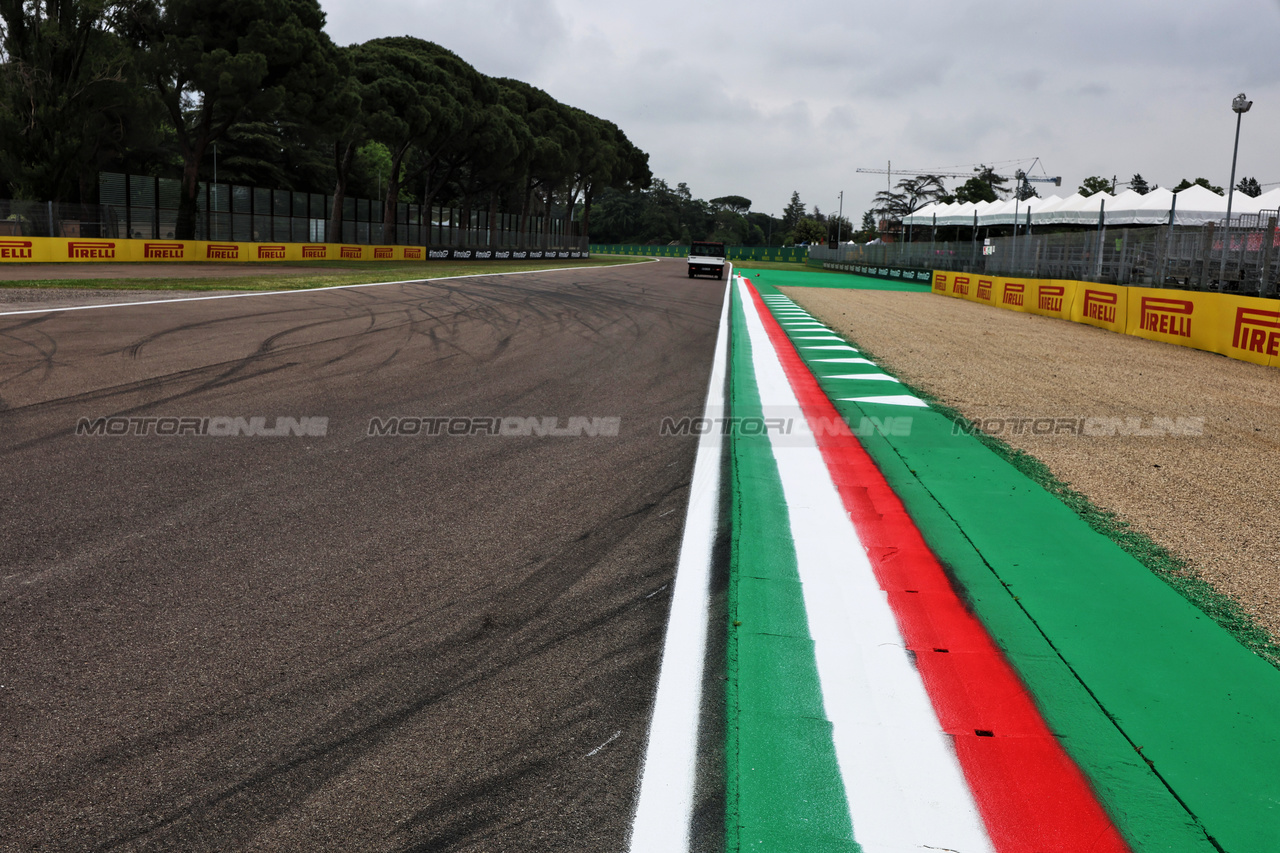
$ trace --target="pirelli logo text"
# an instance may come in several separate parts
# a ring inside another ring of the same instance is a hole
[[[1083,304],[1084,318],[1114,324],[1117,317],[1118,293],[1086,289]]]
[[[993,281],[981,279],[978,282],[976,295],[979,300],[990,301],[993,287]]]
[[[1019,306],[1024,306],[1025,291],[1026,285],[1022,283],[1006,283],[1002,297],[1002,303],[1006,305]]]
[[[183,243],[177,242],[144,242],[144,259],[163,259],[182,260],[185,256],[185,247]]]
[[[1156,297],[1143,297],[1140,304],[1140,330],[1190,338],[1192,334],[1192,315],[1194,311],[1193,301]]]
[[[1270,356],[1280,356],[1280,312],[1254,308],[1238,307],[1236,313],[1232,343],[1233,348]]]
[[[238,260],[240,248],[239,244],[223,244],[209,243],[206,249],[206,259],[229,260]]]
[[[947,293],[947,288],[948,276],[945,274],[939,273],[934,275],[933,288],[932,286],[933,291],[941,293]]]
[[[966,276],[957,276],[954,281],[952,292],[957,295],[962,296],[968,296],[970,289],[970,278]]]
[[[358,246],[340,246],[340,259],[362,259],[362,248]]]
[[[114,259],[116,255],[116,243],[111,241],[68,241],[68,257],[72,259]]]
[[[302,246],[302,259],[325,259],[327,256],[327,247],[322,245],[317,246]]]
[[[374,259],[392,259],[394,256],[394,249],[387,247],[375,247],[373,251]]]
[[[18,260],[31,259],[33,256],[33,242],[29,240],[0,240],[0,260]]]
[[[284,260],[286,257],[286,247],[282,245],[258,245],[257,258],[260,260]]]
[[[406,247],[404,250],[404,260],[421,260],[423,257],[423,249],[420,247]]]
[[[1065,287],[1060,285],[1039,285],[1038,290],[1038,309],[1060,312],[1064,303]]]

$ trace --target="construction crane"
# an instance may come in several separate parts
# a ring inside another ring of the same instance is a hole
[[[890,192],[892,191],[891,180],[893,175],[900,175],[921,176],[926,175],[940,177],[969,178],[979,174],[976,169],[966,172],[926,169],[905,169],[893,170],[890,160],[886,169],[862,168],[855,169],[857,173],[886,174]],[[1024,181],[1042,183],[1050,183],[1061,187],[1062,177],[1032,176],[1021,170],[1017,170],[1014,175],[994,175],[998,178],[1020,182]],[[1032,168],[1038,163],[1038,158],[1034,158]]]

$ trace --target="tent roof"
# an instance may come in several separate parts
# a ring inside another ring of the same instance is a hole
[[[1262,210],[1274,210],[1280,208],[1280,186],[1259,196],[1257,200]]]
[[[944,215],[949,206],[935,201],[925,205],[903,218],[903,224],[924,225],[931,225],[935,213],[940,216]]]
[[[1088,201],[1086,197],[1077,192],[1064,198],[1061,203],[1045,213],[1041,220],[1041,224],[1060,224],[1068,222],[1074,222],[1073,212],[1081,205]],[[1033,222],[1037,221],[1033,217]]]
[[[1161,225],[1168,224],[1168,214],[1174,195],[1169,189],[1158,188],[1138,197],[1135,204],[1125,205],[1124,209],[1118,209],[1113,213],[1109,203],[1107,219],[1109,224],[1120,225]],[[1120,208],[1120,197],[1117,197],[1117,208]]]
[[[1225,218],[1227,202],[1225,198],[1199,185],[1193,185],[1178,192],[1175,216],[1175,224],[1185,226],[1203,225],[1212,222],[1218,222]]]
[[[1170,208],[1174,206],[1174,193],[1167,188],[1157,188],[1141,196],[1131,189],[1114,196],[1102,191],[1086,198],[1077,192],[1064,198],[1055,195],[1018,201],[1012,199],[973,203],[929,203],[904,219],[904,223],[919,226],[933,224],[935,214],[939,226],[972,226],[976,211],[979,226],[1012,224],[1015,214],[1021,223],[1027,209],[1031,210],[1033,225],[1095,225],[1103,199],[1106,203],[1106,220],[1108,225],[1162,225],[1168,223]],[[1221,222],[1226,216],[1227,199],[1199,185],[1194,185],[1177,193],[1175,216],[1177,225],[1190,226]],[[1238,192],[1232,194],[1232,216],[1280,209],[1280,186],[1256,198],[1250,198]]]

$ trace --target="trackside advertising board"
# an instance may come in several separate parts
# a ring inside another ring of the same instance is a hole
[[[1134,336],[1204,350],[1263,365],[1280,367],[1280,302],[1256,297],[1091,283],[1066,280],[1021,279],[944,271],[934,272],[932,292],[1006,309],[1066,319]]]
[[[322,243],[251,243],[227,241],[195,241],[24,237],[0,237],[0,263],[61,262],[301,262],[315,260],[403,261],[442,260],[476,260],[575,259],[589,256],[588,252],[556,250],[515,251],[510,250],[429,248],[421,246],[388,246]]]
[[[923,284],[931,281],[932,271],[920,269],[882,266],[857,262],[835,261],[828,260],[818,261],[810,259],[809,266],[819,266],[824,269],[845,272],[875,278],[890,280],[898,280]]]
[[[727,260],[748,262],[755,261],[794,263],[805,263],[808,253],[807,247],[756,247],[726,246]],[[619,244],[592,244],[588,247],[592,253],[601,254],[631,255],[645,257],[662,257],[687,258],[690,248],[689,244],[659,245]]]

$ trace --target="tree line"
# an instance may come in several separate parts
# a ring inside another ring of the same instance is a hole
[[[835,240],[838,234],[847,240],[853,232],[852,225],[843,217],[825,215],[816,204],[810,210],[795,191],[780,217],[751,210],[752,201],[744,196],[732,195],[703,200],[694,197],[688,184],[681,182],[673,188],[661,179],[655,179],[648,188],[611,188],[602,193],[591,233],[593,242],[611,244],[686,244],[695,240],[706,240],[741,246],[782,246]]]
[[[333,195],[329,239],[342,240],[342,202],[351,195],[381,200],[384,240],[396,243],[399,202],[450,206],[529,215],[576,210],[589,230],[594,204],[608,191],[643,192],[653,183],[646,154],[631,143],[620,128],[518,80],[488,77],[438,44],[405,35],[338,47],[323,31],[325,16],[316,0],[0,0],[0,197],[92,203],[100,170],[182,178],[176,237],[194,239],[200,182],[216,180]]]

